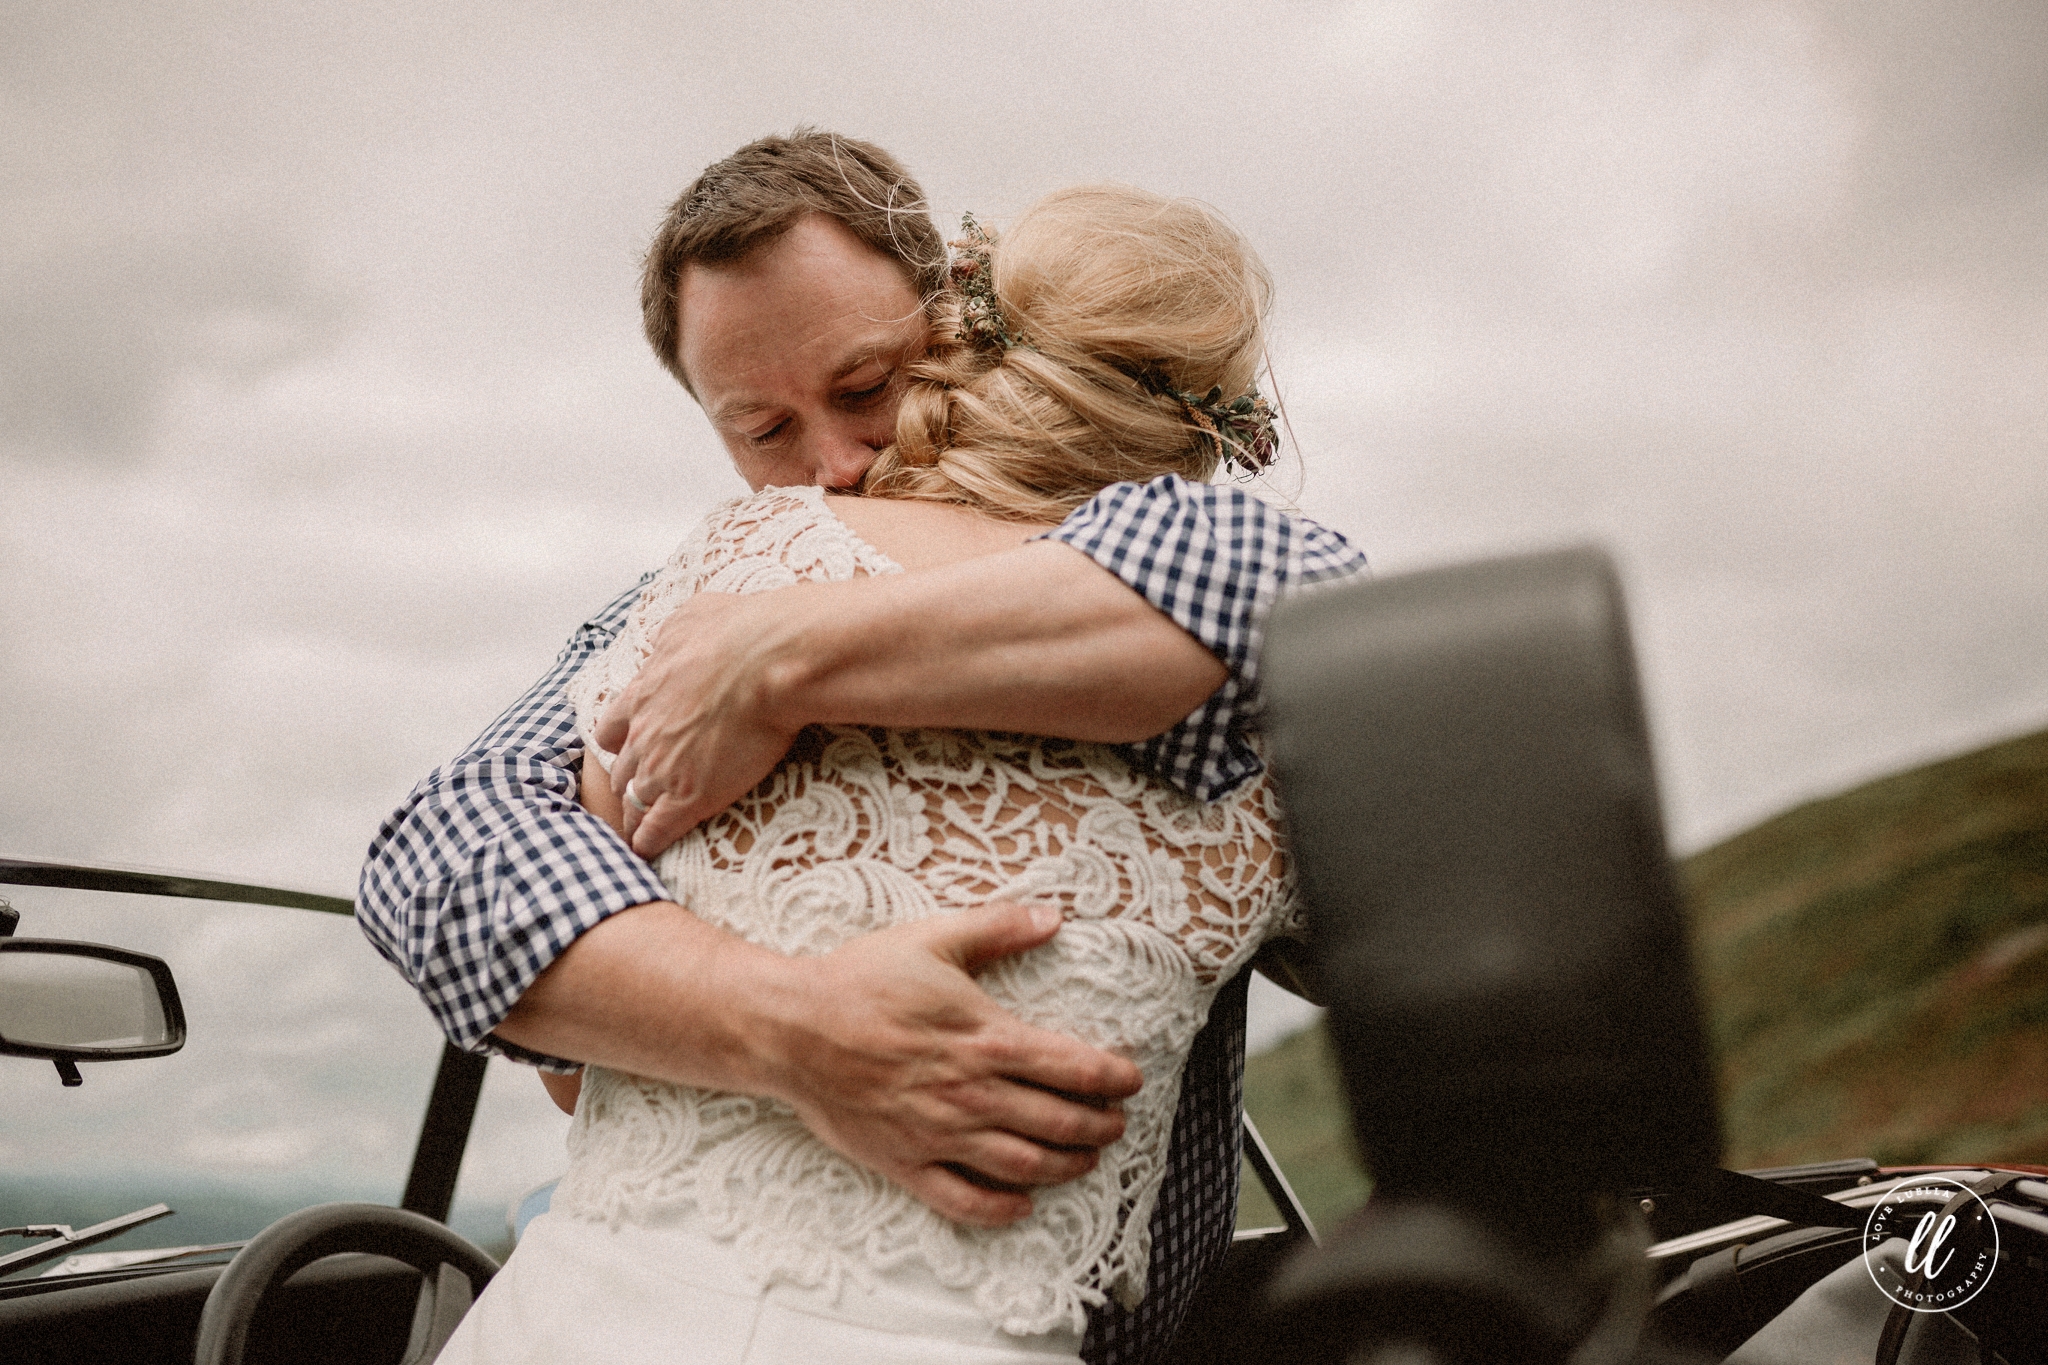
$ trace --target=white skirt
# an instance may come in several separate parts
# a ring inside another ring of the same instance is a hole
[[[1025,1338],[1001,1332],[974,1309],[966,1293],[947,1289],[923,1265],[907,1264],[875,1274],[873,1287],[844,1284],[837,1294],[778,1283],[763,1286],[740,1273],[730,1246],[681,1225],[607,1227],[571,1217],[545,1213],[529,1224],[517,1247],[437,1358],[441,1365],[569,1365],[574,1362],[610,1365],[778,1365],[783,1362],[832,1362],[836,1365],[1079,1365],[1080,1336],[1070,1330]]]

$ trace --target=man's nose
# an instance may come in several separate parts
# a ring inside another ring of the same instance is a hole
[[[826,488],[849,488],[858,484],[876,457],[878,448],[850,433],[836,433],[818,454],[815,470],[817,482]]]

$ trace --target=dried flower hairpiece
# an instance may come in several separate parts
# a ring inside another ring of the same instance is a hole
[[[1121,366],[1147,393],[1176,400],[1192,423],[1214,440],[1225,463],[1253,476],[1272,465],[1277,452],[1273,410],[1254,388],[1226,402],[1220,385],[1201,397],[1176,389],[1158,365]],[[992,237],[969,212],[962,219],[962,237],[950,243],[956,254],[949,275],[962,297],[959,340],[1001,352],[1032,343],[1020,332],[1011,332],[993,287]]]
[[[1252,476],[1271,466],[1278,452],[1273,410],[1254,388],[1226,402],[1221,387],[1216,385],[1202,398],[1177,389],[1157,366],[1146,366],[1136,372],[1135,378],[1147,392],[1177,401],[1191,422],[1216,441],[1224,462]]]
[[[951,277],[963,300],[959,340],[1003,351],[1029,344],[1026,338],[1010,331],[1004,319],[995,293],[991,252],[994,238],[980,227],[971,212],[962,218],[963,237],[950,243],[957,253],[951,269]]]

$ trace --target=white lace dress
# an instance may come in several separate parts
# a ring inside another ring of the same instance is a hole
[[[1001,961],[979,977],[989,995],[1021,1018],[1131,1057],[1145,1084],[1124,1106],[1128,1129],[1087,1176],[1035,1194],[1032,1215],[1000,1230],[958,1226],[816,1140],[784,1104],[590,1068],[569,1138],[570,1165],[546,1216],[577,1241],[573,1255],[646,1259],[663,1237],[688,1241],[701,1261],[715,1248],[723,1290],[782,1288],[808,1313],[856,1299],[933,1327],[958,1318],[998,1349],[1038,1341],[1070,1359],[1090,1308],[1111,1295],[1133,1304],[1146,1286],[1150,1228],[1187,1053],[1218,989],[1291,914],[1291,881],[1272,787],[1262,779],[1217,802],[1200,805],[1101,746],[989,733],[814,726],[767,781],[664,853],[655,868],[677,901],[711,923],[784,954],[821,954],[860,934],[1005,898],[1058,902],[1068,921],[1048,946]],[[770,489],[721,507],[687,540],[644,591],[619,639],[570,685],[588,754],[597,717],[639,668],[662,621],[677,603],[699,591],[746,592],[902,570],[835,517],[818,489]],[[957,1340],[935,1359],[978,1359]],[[648,1358],[681,1359],[672,1342]],[[877,1358],[911,1358],[899,1342]]]

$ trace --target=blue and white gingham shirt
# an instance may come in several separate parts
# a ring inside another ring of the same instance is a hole
[[[456,758],[428,775],[377,831],[361,877],[356,917],[374,946],[415,986],[451,1040],[467,1050],[499,1052],[556,1071],[576,1064],[525,1052],[490,1033],[535,979],[574,939],[616,911],[669,896],[649,865],[577,800],[581,748],[565,686],[584,663],[614,639],[645,578],[577,630],[549,671]],[[1260,771],[1246,737],[1257,719],[1259,647],[1267,614],[1284,592],[1364,571],[1365,559],[1335,532],[1278,511],[1236,486],[1192,484],[1172,474],[1145,484],[1113,485],[1047,535],[1086,553],[1214,651],[1231,675],[1209,700],[1173,729],[1130,750],[1135,762],[1205,801],[1225,794]],[[1244,997],[1242,979],[1220,997],[1188,1063],[1165,1181],[1155,1215],[1150,1289],[1135,1311],[1112,1306],[1093,1314],[1082,1355],[1095,1365],[1145,1361],[1168,1343],[1202,1274],[1228,1246],[1238,1173]]]
[[[1049,536],[1083,551],[1208,647],[1228,667],[1230,676],[1205,704],[1168,732],[1129,750],[1133,762],[1205,802],[1225,795],[1262,770],[1247,740],[1260,712],[1259,669],[1264,626],[1273,606],[1284,593],[1364,572],[1365,557],[1334,531],[1276,510],[1236,485],[1193,485],[1174,474],[1143,484],[1115,484],[1071,515]]]

